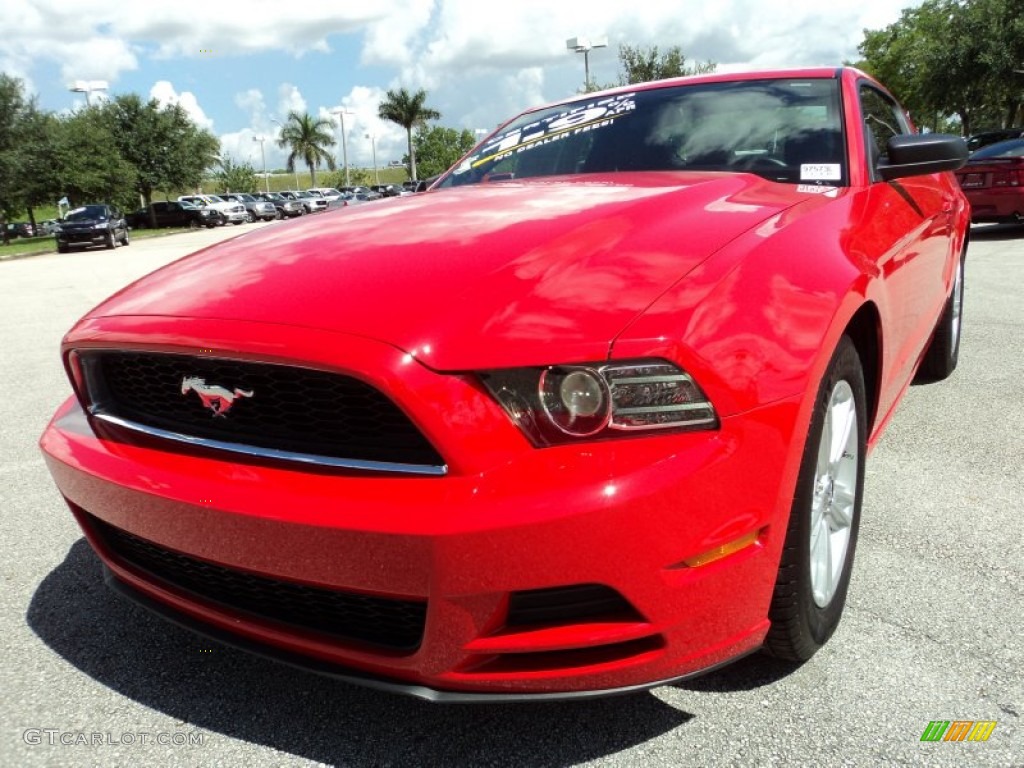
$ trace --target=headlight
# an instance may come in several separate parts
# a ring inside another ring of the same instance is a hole
[[[713,407],[697,384],[685,371],[664,360],[641,360],[609,364],[573,365],[497,370],[480,373],[480,377],[490,393],[536,446],[544,446],[588,438],[601,439],[656,430],[717,429],[718,421]]]
[[[97,223],[94,223],[92,226],[93,229],[106,229],[107,227],[107,223],[105,222],[101,222]]]

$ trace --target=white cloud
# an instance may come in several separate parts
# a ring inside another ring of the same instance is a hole
[[[278,89],[278,114],[286,117],[291,112],[305,113],[307,109],[307,102],[303,97],[297,86],[289,83],[282,83]]]
[[[157,81],[150,90],[150,98],[156,99],[161,106],[180,105],[191,118],[194,123],[200,127],[212,130],[213,126],[213,121],[207,117],[203,109],[199,106],[197,98],[192,92],[186,91],[179,94],[170,81]]]
[[[277,136],[271,117],[281,120],[290,111],[329,111],[338,93],[347,93],[340,104],[354,113],[348,141],[351,162],[371,163],[369,133],[377,136],[378,161],[398,160],[406,150],[404,130],[376,119],[376,108],[386,87],[427,88],[429,105],[442,111],[444,125],[465,128],[491,127],[525,107],[572,95],[583,82],[583,57],[564,48],[567,37],[608,35],[609,46],[589,55],[592,78],[602,84],[617,80],[617,45],[681,47],[689,60],[715,60],[722,72],[751,67],[835,65],[854,57],[865,27],[879,28],[898,19],[900,10],[921,0],[720,0],[715,3],[682,3],[677,0],[651,0],[627,4],[617,0],[523,0],[502,6],[471,0],[375,0],[371,3],[329,2],[294,5],[274,0],[249,0],[244,6],[192,7],[162,3],[111,3],[107,0],[3,0],[3,33],[0,37],[0,68],[40,87],[56,88],[55,79],[107,79],[116,93],[119,78],[141,67],[157,66],[163,71],[143,72],[147,82],[166,82],[164,98],[177,100],[204,125],[213,125],[201,102],[228,132],[222,138],[241,159],[258,150],[251,135]],[[236,64],[242,55],[259,65],[260,79],[242,81],[244,67],[224,67],[236,96],[221,96],[222,80],[180,72],[180,60],[213,57]],[[269,80],[266,55],[301,59],[313,51],[321,53],[300,70]],[[358,45],[360,67],[336,67],[340,53],[353,53]],[[267,141],[268,165],[280,166],[279,149]]]
[[[341,103],[321,112],[326,113],[337,123],[338,117],[330,113],[338,109],[344,109],[348,155],[350,166],[372,168],[374,148],[378,165],[382,167],[390,160],[399,160],[406,151],[406,133],[400,126],[380,119],[377,115],[380,104],[385,95],[384,89],[357,86],[341,99]],[[340,143],[340,123],[337,138]],[[339,163],[341,153],[339,145]]]

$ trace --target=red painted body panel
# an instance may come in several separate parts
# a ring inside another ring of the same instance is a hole
[[[875,442],[917,367],[948,295],[967,228],[967,205],[950,173],[873,183],[865,158],[854,70],[801,70],[792,77],[839,77],[843,94],[849,185],[833,187],[775,183],[747,173],[640,172],[557,177],[437,191],[324,214],[315,228],[281,223],[179,261],[121,291],[81,320],[64,340],[64,351],[137,350],[288,365],[351,376],[386,394],[444,459],[448,474],[434,477],[304,467],[173,448],[99,425],[74,398],[59,410],[40,441],[51,472],[91,542],[116,577],[180,613],[250,639],[380,677],[447,691],[541,693],[612,689],[676,677],[726,661],[761,644],[813,400],[831,353],[855,316],[870,311],[879,332],[871,442]],[[490,369],[662,358],[689,372],[717,411],[718,426],[704,431],[651,433],[537,448],[489,393],[476,373]],[[151,577],[108,550],[95,519],[167,550],[243,573],[362,595],[427,601],[423,643],[411,653],[388,652],[279,625],[216,605]],[[613,589],[633,608],[628,616],[524,627],[507,624],[513,593],[591,583]],[[690,567],[683,562],[754,532],[755,543],[709,565]]]

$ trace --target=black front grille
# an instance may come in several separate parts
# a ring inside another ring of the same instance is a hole
[[[281,365],[162,353],[105,351],[83,354],[92,399],[99,411],[135,423],[196,438],[257,448],[348,460],[442,467],[444,461],[407,416],[379,390],[352,377],[325,371]],[[193,389],[183,394],[183,382],[189,378],[202,379],[206,386],[218,386],[235,398],[219,415]]]
[[[427,602],[376,597],[315,587],[259,576],[200,560],[169,550],[110,525],[90,515],[87,519],[94,532],[120,561],[150,574],[161,582],[235,611],[340,639],[362,642],[390,650],[409,653],[417,649],[422,642]]]

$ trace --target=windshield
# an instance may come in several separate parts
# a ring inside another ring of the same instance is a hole
[[[63,220],[68,221],[78,221],[96,219],[105,219],[107,216],[107,211],[104,206],[94,205],[88,205],[68,212]]]
[[[612,173],[634,171],[702,171],[751,172],[779,182],[838,185],[846,182],[846,158],[843,150],[838,80],[831,79],[781,79],[683,85],[579,100],[526,113],[505,126],[467,157],[440,183],[442,187],[564,174]]]
[[[1024,139],[1015,139],[992,144],[987,146],[974,152],[971,156],[971,160],[990,158],[1007,157],[1020,157],[1024,156]]]

